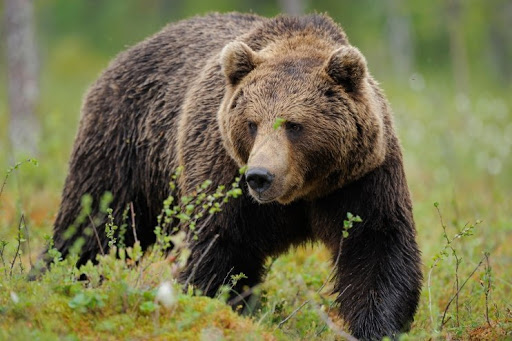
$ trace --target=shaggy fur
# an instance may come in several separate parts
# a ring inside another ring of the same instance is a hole
[[[228,202],[221,212],[198,224],[205,227],[197,240],[190,242],[192,254],[182,278],[187,279],[197,265],[192,282],[208,296],[214,295],[228,274],[244,273],[248,279],[239,283],[236,290],[256,285],[262,278],[266,257],[284,252],[291,246],[314,240],[322,241],[331,249],[334,260],[341,251],[335,281],[340,312],[355,336],[364,339],[374,339],[404,331],[412,320],[418,303],[422,276],[409,194],[403,168],[401,150],[392,124],[391,111],[380,89],[368,72],[365,59],[357,49],[350,46],[343,30],[326,16],[278,17],[271,19],[233,13],[197,17],[167,26],[160,32],[119,55],[91,88],[86,96],[59,213],[55,222],[54,244],[65,256],[79,235],[85,240],[79,262],[83,264],[98,255],[99,245],[90,230],[90,221],[76,223],[82,195],[89,193],[94,201],[91,216],[99,220],[97,226],[103,226],[105,219],[98,211],[97,204],[104,191],[112,191],[114,216],[118,222],[127,203],[135,205],[137,235],[144,249],[156,241],[153,230],[164,199],[170,194],[168,183],[177,166],[185,167],[176,196],[189,194],[206,179],[213,180],[213,187],[232,183],[240,166],[267,170],[273,179],[267,191],[257,192],[242,179],[242,197]],[[361,215],[363,222],[355,225],[339,250],[346,212]],[[103,229],[97,228],[104,250],[108,245]],[[278,130],[272,127],[278,117],[286,121]],[[78,232],[71,236],[64,232],[73,224]],[[132,244],[135,238],[128,232],[125,244]],[[206,257],[198,262],[208,245],[212,246]]]

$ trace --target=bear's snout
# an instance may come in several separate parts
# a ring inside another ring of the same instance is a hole
[[[271,186],[274,176],[267,169],[260,167],[255,167],[257,168],[252,168],[247,171],[246,175],[246,179],[248,184],[251,189],[260,194],[267,190]]]

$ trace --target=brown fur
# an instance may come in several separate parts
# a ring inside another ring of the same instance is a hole
[[[228,274],[244,273],[248,278],[237,285],[236,291],[260,282],[266,257],[286,251],[290,247],[311,240],[321,240],[332,250],[334,259],[341,251],[335,285],[341,312],[356,337],[369,339],[395,334],[406,327],[412,319],[418,302],[421,278],[411,203],[403,170],[400,147],[392,124],[391,111],[380,89],[369,73],[364,56],[350,45],[343,30],[326,16],[278,17],[271,19],[233,13],[194,18],[171,25],[117,57],[90,90],[84,102],[82,117],[71,160],[60,211],[55,223],[55,245],[65,256],[77,238],[84,240],[79,264],[94,258],[100,249],[90,231],[90,221],[76,222],[81,196],[89,192],[96,204],[104,191],[113,192],[114,217],[119,221],[125,205],[131,202],[135,205],[137,233],[144,249],[155,241],[153,230],[164,199],[170,194],[169,179],[178,165],[184,168],[177,195],[189,194],[206,179],[213,180],[213,186],[231,184],[241,166],[267,170],[273,179],[268,189],[259,193],[242,180],[243,197],[228,202],[221,212],[198,223],[204,228],[197,241],[191,241],[190,265],[181,276],[186,279],[194,272],[192,283],[213,296]],[[346,212],[360,215],[364,222],[356,225],[339,249]],[[91,213],[101,228],[106,221],[95,204]],[[97,229],[103,248],[107,250],[107,239],[102,228]],[[64,232],[73,224],[78,233],[71,237]],[[272,128],[278,117],[285,120],[280,128]],[[125,243],[132,244],[135,238],[128,233]],[[201,257],[212,244],[207,256]]]

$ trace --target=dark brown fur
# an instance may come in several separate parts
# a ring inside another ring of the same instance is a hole
[[[276,173],[269,191],[257,196],[242,179],[243,197],[229,201],[220,213],[199,224],[208,224],[196,241],[191,241],[190,265],[182,276],[187,279],[195,263],[198,267],[191,282],[212,297],[228,274],[244,273],[248,278],[237,286],[237,290],[260,283],[266,257],[286,251],[290,246],[313,240],[323,241],[337,258],[346,212],[361,215],[363,222],[355,226],[343,243],[335,284],[340,311],[355,336],[365,339],[394,335],[411,323],[418,302],[422,278],[410,198],[403,169],[401,150],[392,124],[391,111],[380,89],[367,70],[366,62],[358,50],[350,46],[343,30],[326,16],[282,17],[271,19],[233,13],[194,18],[171,25],[117,57],[90,90],[85,99],[80,126],[72,155],[61,206],[55,225],[55,245],[65,256],[76,238],[81,235],[85,240],[79,263],[92,259],[100,252],[94,235],[84,233],[90,221],[77,225],[78,234],[67,239],[64,232],[76,221],[82,194],[90,193],[95,203],[91,216],[101,218],[97,228],[103,248],[108,249],[103,227],[106,219],[98,212],[97,203],[104,191],[112,191],[114,216],[119,222],[126,203],[135,204],[137,236],[145,249],[155,241],[153,230],[164,199],[170,194],[168,183],[177,166],[184,166],[178,195],[191,193],[197,185],[210,178],[215,186],[233,182],[240,166],[265,167]],[[203,261],[197,262],[217,233],[219,237]],[[272,126],[278,116],[287,122],[276,131]],[[133,243],[134,237],[128,233],[126,243]]]

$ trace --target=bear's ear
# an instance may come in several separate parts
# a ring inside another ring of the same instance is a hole
[[[350,46],[343,46],[332,53],[326,65],[326,72],[334,81],[345,88],[347,92],[357,91],[367,76],[367,66],[365,58],[357,48]]]
[[[231,42],[224,47],[221,53],[221,65],[224,73],[231,85],[236,85],[261,62],[261,58],[249,46],[242,42],[238,42]]]

